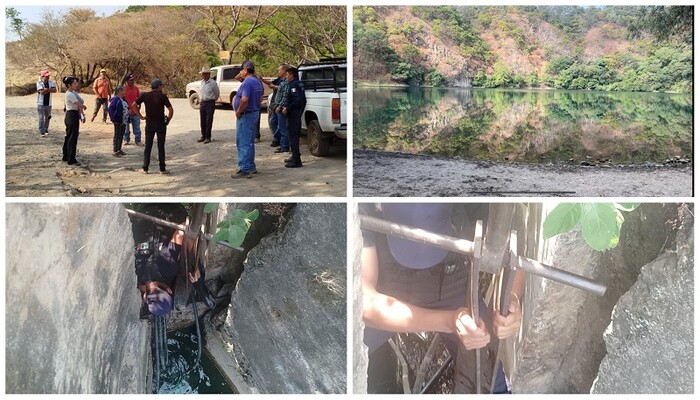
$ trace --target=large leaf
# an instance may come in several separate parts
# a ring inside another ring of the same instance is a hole
[[[223,220],[217,224],[217,228],[227,228],[230,226],[231,222],[230,220]]]
[[[228,229],[221,229],[212,237],[212,241],[215,242],[222,241],[226,241],[228,238]]]
[[[208,214],[213,212],[213,211],[217,210],[218,206],[218,203],[206,203],[204,208],[204,212]]]
[[[234,209],[232,213],[232,217],[245,218],[247,213],[246,212],[245,210],[239,209]]]
[[[579,222],[581,215],[581,205],[578,203],[562,203],[555,207],[546,217],[543,226],[543,234],[545,239],[547,239],[570,230]]]
[[[239,247],[242,243],[247,233],[240,226],[232,225],[228,231],[228,242],[234,247]]]
[[[641,203],[614,203],[615,207],[620,210],[628,212],[632,211],[638,207]]]
[[[244,233],[248,231],[250,225],[249,221],[243,218],[237,217],[232,217],[230,220],[232,226],[237,226],[244,230]]]
[[[253,221],[257,220],[258,216],[259,218],[259,213],[258,209],[254,209],[254,210],[247,214],[246,217],[246,218],[252,222]]]
[[[582,204],[580,223],[583,236],[587,243],[595,250],[603,251],[611,248],[618,244],[621,224],[624,219],[614,205],[609,203],[594,203],[592,204]]]

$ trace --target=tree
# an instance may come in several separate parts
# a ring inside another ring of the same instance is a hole
[[[228,65],[232,62],[234,53],[244,40],[276,13],[279,7],[274,8],[258,6],[257,7],[245,6],[207,6],[203,7],[195,7],[195,11],[200,14],[203,18],[196,26],[205,32],[211,42],[217,47],[219,51],[228,53]]]
[[[23,39],[25,31],[27,27],[27,22],[21,18],[19,11],[12,7],[6,7],[6,17],[10,22],[10,30],[18,36],[20,40]]]
[[[672,37],[677,37],[688,44],[692,44],[693,40],[693,6],[653,6],[649,7],[643,7],[638,22],[631,27],[631,34],[638,37],[643,30],[649,32],[659,40],[666,40]]]

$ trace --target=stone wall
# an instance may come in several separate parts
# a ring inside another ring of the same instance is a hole
[[[364,323],[362,316],[363,305],[362,300],[361,258],[362,244],[362,238],[358,213],[357,205],[353,205],[353,257],[352,261],[353,271],[353,313],[352,317],[353,335],[353,393],[360,394],[367,393],[367,376],[368,360],[367,347],[363,342]]]
[[[243,273],[234,290],[223,323],[214,325],[221,341],[232,346],[229,356],[234,360],[241,375],[246,378],[247,391],[265,393],[346,393],[346,208],[345,204],[298,204],[287,224],[282,230],[265,238],[247,254]]]
[[[136,287],[133,252],[134,243],[129,219],[121,204],[6,204],[6,393],[143,393],[147,392],[148,338],[147,324],[138,320],[140,301]]]

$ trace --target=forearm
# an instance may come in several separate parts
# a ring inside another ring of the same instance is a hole
[[[454,310],[434,310],[416,306],[377,292],[365,293],[363,300],[363,319],[367,326],[388,331],[412,333],[413,332],[424,332],[428,331],[437,332],[454,333],[455,327],[449,322],[454,320]]]

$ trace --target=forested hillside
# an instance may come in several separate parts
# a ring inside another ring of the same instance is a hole
[[[584,7],[572,6],[550,7],[525,6],[493,7],[354,7],[354,80],[373,83],[465,87],[531,87],[617,91],[661,91],[690,92],[692,87],[692,39],[693,7]]]
[[[97,16],[94,10],[87,8],[73,8],[63,14],[47,10],[41,23],[32,24],[24,21],[21,14],[11,6],[6,9],[6,23],[21,40],[6,43],[6,85],[20,89],[27,85],[33,93],[39,69],[47,68],[57,77],[71,75],[79,77],[83,86],[90,85],[98,75],[100,69],[104,67],[115,82],[128,73],[135,74],[138,83],[146,84],[154,77],[161,78],[171,94],[182,94],[186,83],[198,78],[201,67],[252,60],[257,65],[257,72],[266,76],[275,75],[279,63],[286,62],[295,65],[306,60],[314,61],[327,57],[345,57],[347,40],[346,7],[310,6],[273,7],[269,6],[172,6],[164,7],[130,6],[125,11],[106,17]]]

